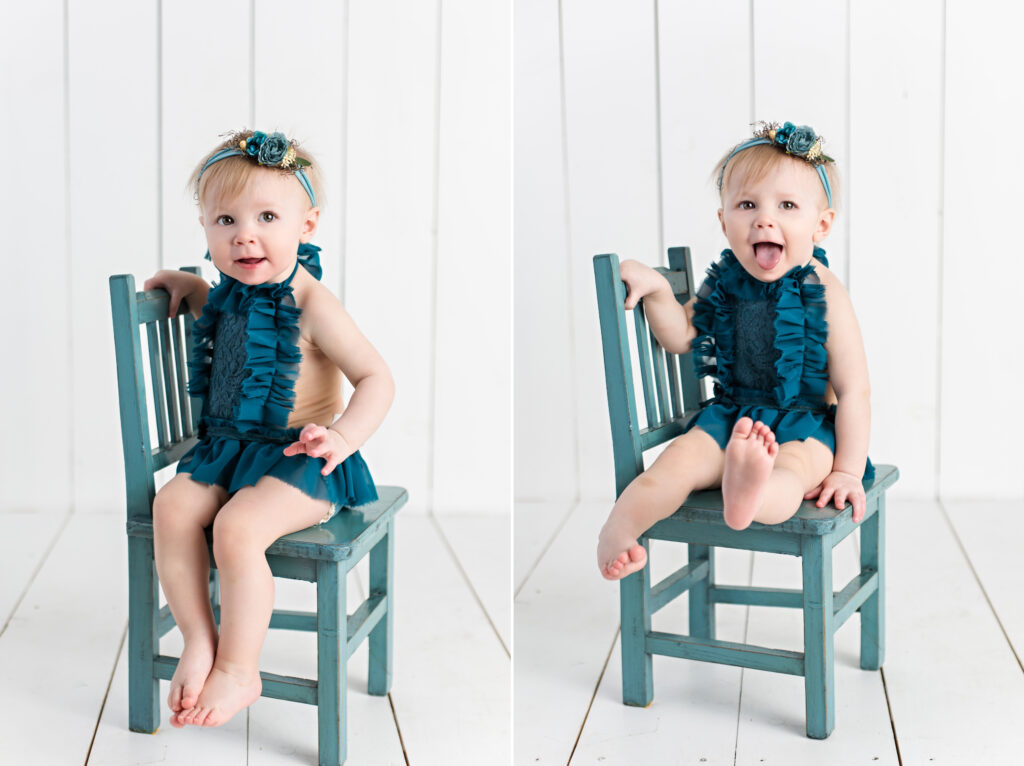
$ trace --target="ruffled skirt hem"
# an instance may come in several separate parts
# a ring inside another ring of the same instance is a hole
[[[177,473],[190,473],[193,479],[200,482],[219,485],[231,495],[246,486],[253,486],[264,476],[273,476],[318,500],[326,500],[336,507],[353,507],[374,501],[378,497],[373,479],[365,462],[357,450],[325,477],[321,473],[325,460],[304,455],[284,456],[285,444],[234,439],[229,437],[208,435],[200,440],[178,463]],[[300,429],[293,429],[295,441]]]

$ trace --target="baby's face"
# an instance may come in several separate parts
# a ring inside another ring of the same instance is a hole
[[[290,175],[261,170],[254,172],[242,193],[236,199],[203,199],[200,222],[204,229],[212,261],[221,272],[247,284],[259,284],[267,282],[281,282],[289,276],[296,263],[298,244],[309,241],[315,231],[319,213],[318,208],[309,208],[309,199],[298,180]]]
[[[730,247],[745,270],[759,281],[773,282],[795,266],[804,266],[811,258],[815,244],[823,240],[830,231],[835,212],[827,207],[822,183],[813,166],[803,161],[793,160],[782,163],[756,183],[738,174],[733,174],[724,190],[719,217]]]

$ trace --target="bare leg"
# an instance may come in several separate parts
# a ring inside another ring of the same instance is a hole
[[[692,491],[717,486],[721,481],[725,455],[712,437],[697,427],[673,441],[647,470],[630,483],[618,499],[599,535],[598,548],[598,565],[605,579],[616,580],[642,568],[646,562],[646,553],[636,539],[657,522],[673,514]]]
[[[265,554],[267,548],[280,536],[308,527],[320,521],[329,507],[327,501],[314,500],[296,488],[271,477],[264,477],[254,486],[240,490],[217,515],[214,525],[214,552],[221,577],[221,632],[215,662],[194,709],[180,716],[186,724],[219,726],[260,697],[259,656],[273,610],[274,582]]]
[[[793,441],[780,445],[773,472],[767,485],[761,507],[755,515],[754,520],[764,524],[780,523],[792,517],[799,508],[805,494],[819,485],[831,473],[833,465],[833,454],[829,448],[814,438],[803,441]]]
[[[226,492],[218,486],[199,483],[186,474],[177,474],[155,496],[153,508],[155,561],[159,578],[173,616],[184,637],[184,649],[171,683],[168,704],[172,712],[170,723],[177,727],[183,726],[178,716],[194,706],[213,664],[217,641],[217,632],[209,599],[208,587],[210,564],[204,531],[226,499]]]

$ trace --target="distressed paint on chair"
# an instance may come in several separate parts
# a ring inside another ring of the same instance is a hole
[[[129,729],[153,733],[160,724],[159,680],[171,679],[179,658],[159,654],[159,639],[176,624],[167,606],[160,608],[153,552],[152,501],[155,494],[154,472],[176,462],[196,441],[200,403],[187,395],[187,349],[190,345],[193,320],[183,305],[175,318],[168,318],[168,296],[163,290],[136,292],[132,275],[111,276],[110,285],[126,483],[129,562]],[[335,515],[329,522],[287,535],[268,548],[267,559],[274,576],[308,581],[317,585],[317,612],[274,611],[270,628],[316,631],[318,639],[318,679],[314,680],[261,672],[264,696],[318,706],[320,765],[343,763],[346,756],[346,662],[361,642],[369,637],[369,694],[387,695],[392,679],[394,516],[408,498],[401,487],[378,487],[379,500]],[[348,572],[364,557],[370,556],[370,595],[351,615],[347,614],[345,579]],[[210,594],[215,615],[219,620],[219,585],[215,570],[211,571]],[[149,424],[150,405],[153,409],[157,445],[153,448]],[[144,348],[139,330],[145,324],[148,348]],[[147,393],[146,370],[150,375],[151,393]],[[216,567],[211,544],[211,567]]]
[[[659,583],[651,583],[649,566],[620,581],[621,639],[624,704],[646,706],[653,700],[652,654],[659,654],[804,676],[807,736],[825,739],[835,727],[833,633],[855,612],[861,613],[861,668],[878,670],[884,658],[884,491],[899,478],[896,467],[878,465],[874,481],[866,483],[867,511],[860,525],[853,524],[851,506],[838,510],[805,502],[794,517],[778,525],[752,524],[747,530],[735,531],[725,525],[720,491],[694,492],[676,513],[652,526],[639,541],[650,553],[649,539],[685,542],[688,546],[688,564]],[[631,343],[617,256],[611,254],[595,256],[594,263],[614,459],[617,496],[643,469],[643,452],[676,437],[700,403],[700,387],[689,355],[666,354],[649,330],[641,303],[633,313],[635,337]],[[716,640],[714,604],[723,603],[801,608],[804,621],[804,653]],[[803,586],[802,590],[715,585],[713,549],[717,546],[798,556],[802,559]],[[861,531],[861,572],[839,591],[833,591],[832,548],[859,527]],[[651,631],[651,615],[685,592],[689,593],[689,637]],[[669,248],[669,269],[658,269],[668,280],[681,304],[695,294],[689,248]],[[633,376],[634,357],[641,374],[642,411],[637,404]],[[646,414],[646,426],[640,426],[640,411]]]

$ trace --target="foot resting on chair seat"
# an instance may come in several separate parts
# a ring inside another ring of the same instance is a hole
[[[747,528],[753,520],[762,503],[767,485],[779,451],[779,446],[771,429],[760,421],[754,422],[748,417],[742,417],[736,423],[726,449],[722,486],[725,521],[729,527],[739,530]]]

